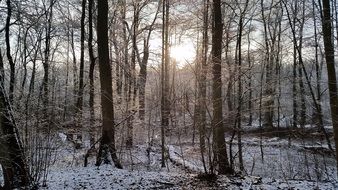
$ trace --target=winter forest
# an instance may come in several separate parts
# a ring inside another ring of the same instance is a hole
[[[338,152],[338,98],[337,94],[338,10],[337,0],[94,0],[0,0],[0,189],[222,189],[338,189]]]

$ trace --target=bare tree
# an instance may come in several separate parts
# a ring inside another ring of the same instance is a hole
[[[13,103],[14,95],[15,77],[15,64],[13,60],[13,58],[11,54],[10,39],[10,24],[12,12],[11,0],[6,0],[7,8],[7,15],[5,29],[6,50],[7,59],[8,59],[10,67],[10,73],[9,92],[9,100],[12,104]]]
[[[76,122],[78,122],[82,123],[82,118],[83,102],[84,74],[84,48],[85,34],[85,30],[86,4],[87,0],[82,0],[81,21],[81,34],[80,45],[81,43],[80,52],[80,59],[79,78],[79,84],[77,98],[76,106],[77,110],[76,111],[79,115],[75,116],[80,120]],[[81,126],[83,124],[76,123],[76,125],[80,125]]]
[[[44,118],[47,119],[48,117],[49,97],[49,88],[50,60],[50,54],[51,56],[50,48],[51,38],[52,26],[53,12],[53,8],[55,1],[53,0],[49,0],[49,4],[46,8],[46,13],[45,18],[46,16],[45,37],[45,45],[44,54],[43,67],[44,73],[41,90],[42,89],[43,110]]]
[[[151,35],[154,29],[154,26],[159,13],[160,11],[161,5],[159,2],[156,13],[152,22],[148,27],[147,25],[148,32],[145,38],[144,37],[143,51],[143,55],[141,63],[140,61],[139,64],[140,68],[138,80],[139,98],[139,118],[142,120],[144,120],[145,112],[145,92],[147,77],[147,68],[149,57],[150,52],[149,51],[149,45]]]
[[[334,132],[335,146],[336,147],[338,147],[338,97],[336,73],[335,68],[334,51],[332,36],[332,27],[331,22],[332,24],[330,9],[330,0],[324,0],[322,1],[323,5],[323,11],[322,9],[323,14],[322,23],[324,42],[325,55],[327,68],[328,80],[330,103],[332,122]],[[338,154],[336,150],[337,170],[338,168]]]
[[[94,121],[95,117],[94,110],[94,100],[95,96],[94,91],[94,78],[95,60],[93,46],[93,16],[94,12],[93,10],[94,4],[94,0],[89,0],[88,3],[88,28],[89,26],[88,33],[88,47],[90,63],[89,72],[89,96],[90,118],[90,122],[91,140],[91,144],[95,143],[94,142],[94,136],[92,132],[94,129]]]
[[[208,36],[209,16],[209,0],[203,0],[203,39],[202,44],[201,61],[197,61],[196,77],[197,87],[197,102],[195,106],[195,121],[194,121],[198,128],[199,134],[199,139],[201,156],[205,172],[207,172],[205,160],[206,146],[206,105],[206,90],[207,82],[206,78],[208,69],[207,70],[208,50],[208,44],[209,40]]]
[[[222,68],[221,64],[222,46],[222,36],[223,30],[222,17],[221,4],[220,0],[213,0],[213,12],[212,43],[212,58],[213,66],[212,70],[213,76],[212,94],[213,110],[213,117],[212,121],[214,140],[215,140],[214,144],[216,157],[219,169],[219,174],[229,174],[233,172],[230,167],[228,159],[226,146],[225,141],[223,121],[222,108]]]
[[[319,42],[318,35],[317,20],[317,16],[315,10],[316,5],[315,4],[315,0],[312,0],[313,21],[314,25],[314,29],[315,47],[315,60],[316,78],[316,89],[318,106],[318,110],[316,110],[316,114],[315,119],[319,128],[322,128],[323,124],[323,119],[321,102],[322,100],[321,95],[322,97],[321,87],[320,82],[321,84],[321,71],[319,61]]]
[[[4,179],[4,186],[0,188],[11,189],[23,187],[28,187],[31,183],[25,158],[24,151],[22,146],[20,137],[12,113],[11,105],[13,101],[14,79],[15,64],[12,58],[11,53],[9,37],[9,27],[12,9],[10,0],[6,1],[8,13],[7,14],[6,24],[5,28],[6,32],[6,39],[7,57],[10,64],[11,75],[10,78],[10,95],[8,99],[4,84],[3,60],[1,54],[0,59],[0,65],[1,69],[0,78],[0,134],[0,163],[2,168]]]
[[[245,19],[244,17],[246,13],[248,6],[249,1],[247,0],[246,0],[244,4],[244,9],[242,10],[241,8],[240,16],[239,20],[238,33],[236,48],[237,50],[236,55],[236,59],[238,67],[237,69],[238,91],[238,103],[236,119],[237,121],[237,130],[238,142],[239,158],[240,170],[243,171],[244,169],[243,159],[242,152],[241,133],[242,115],[241,117],[242,111],[242,92],[243,90],[242,83],[242,42],[244,23]]]
[[[102,125],[102,134],[99,151],[97,158],[96,165],[98,166],[102,163],[102,158],[107,159],[108,154],[109,152],[114,163],[117,168],[123,168],[119,161],[116,154],[115,141],[115,134],[114,111],[112,93],[112,82],[111,67],[109,59],[108,34],[108,0],[101,0],[97,2],[98,12],[98,17],[97,17],[100,22],[97,22],[98,45],[99,67],[100,74],[101,92],[101,101]]]
[[[169,48],[169,0],[163,0],[163,13],[162,11],[163,17],[162,38],[162,57],[161,78],[161,140],[162,152],[161,167],[165,167],[165,136],[169,126],[169,116],[170,112],[169,97],[169,65],[170,61]]]

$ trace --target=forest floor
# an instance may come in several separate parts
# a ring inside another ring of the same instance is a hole
[[[99,167],[94,166],[95,161],[94,157],[89,158],[89,167],[83,167],[84,155],[87,149],[76,149],[65,140],[56,155],[55,160],[51,166],[49,175],[46,182],[47,186],[41,189],[139,189],[257,189],[338,189],[338,183],[336,180],[335,161],[333,156],[326,152],[318,151],[319,143],[313,140],[289,140],[284,138],[274,137],[258,137],[254,135],[247,135],[242,142],[243,144],[243,156],[245,161],[244,165],[246,169],[244,173],[231,176],[204,177],[200,174],[203,170],[203,166],[200,160],[199,148],[197,143],[193,144],[186,139],[186,143],[179,140],[172,140],[168,148],[169,153],[165,168],[160,168],[161,152],[158,145],[150,147],[144,144],[136,145],[130,150],[123,149],[119,150],[118,154],[125,169],[117,169],[110,165],[103,165]],[[234,166],[239,167],[236,161],[237,149],[237,139],[233,139],[233,154],[235,155]],[[228,143],[231,138],[226,138]]]
[[[58,169],[53,169],[48,177],[47,186],[41,189],[91,189],[95,190],[104,189],[181,189],[264,189],[268,190],[279,189],[337,189],[337,184],[318,182],[299,180],[292,180],[286,181],[267,178],[261,178],[249,176],[237,177],[233,176],[229,177],[223,176],[218,177],[212,180],[204,180],[200,178],[195,174],[186,174],[183,172],[162,172],[136,171],[115,169],[110,165],[105,165],[99,168],[95,167],[77,167]]]

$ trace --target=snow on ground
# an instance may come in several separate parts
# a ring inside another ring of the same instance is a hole
[[[52,170],[48,178],[47,187],[41,189],[50,189],[54,190],[59,189],[95,189],[97,190],[104,189],[167,189],[165,188],[178,189],[183,185],[183,181],[187,179],[184,175],[176,173],[160,172],[132,171],[118,169],[114,168],[110,165],[104,165],[100,167],[83,167],[65,168],[57,170]]]
[[[58,134],[62,141],[57,145],[58,149],[53,156],[52,163],[46,185],[48,186],[40,188],[53,190],[64,189],[91,189],[95,190],[108,189],[236,189],[261,189],[265,190],[284,189],[297,189],[301,190],[314,189],[338,189],[338,182],[336,181],[335,160],[333,156],[319,152],[311,152],[311,148],[315,148],[324,142],[291,140],[291,143],[286,139],[275,137],[265,137],[261,138],[248,135],[243,138],[243,150],[244,164],[246,171],[244,176],[220,176],[211,180],[202,179],[199,175],[203,170],[198,143],[193,144],[189,142],[188,138],[183,138],[184,142],[169,141],[166,168],[161,168],[161,150],[159,144],[154,144],[151,148],[146,144],[135,145],[130,151],[124,147],[117,146],[117,152],[124,168],[123,170],[114,168],[112,165],[104,165],[100,167],[94,167],[95,157],[93,156],[89,158],[89,167],[83,167],[84,156],[89,147],[79,149],[75,149],[73,144],[64,140],[66,136]],[[233,155],[237,155],[237,139],[234,139],[233,150]],[[264,156],[264,160],[262,160],[261,153],[261,143]],[[238,169],[237,156],[234,165]],[[327,148],[325,144],[318,148]],[[225,140],[229,143],[229,137]]]
[[[167,162],[168,167],[164,168],[160,167],[161,156],[159,146],[157,145],[150,148],[146,145],[136,145],[132,150],[126,150],[120,149],[118,153],[125,169],[117,169],[110,165],[104,165],[100,167],[93,166],[94,162],[93,156],[89,162],[90,167],[83,167],[83,160],[84,150],[62,149],[58,154],[58,159],[51,168],[47,181],[47,186],[40,189],[91,189],[95,190],[106,189],[235,189],[261,189],[265,190],[284,189],[326,189],[330,190],[338,189],[338,184],[333,178],[334,172],[334,162],[326,161],[326,167],[333,170],[326,173],[332,177],[325,180],[319,180],[313,177],[309,180],[304,179],[304,170],[298,168],[305,168],[302,164],[305,160],[297,160],[294,158],[303,158],[302,150],[300,156],[296,156],[299,149],[286,150],[284,144],[285,142],[275,138],[264,139],[266,143],[264,147],[265,157],[265,163],[260,163],[260,151],[256,138],[245,138],[248,140],[244,142],[244,160],[246,160],[245,167],[248,171],[246,176],[218,176],[217,179],[207,180],[199,178],[199,174],[202,170],[199,154],[198,143],[194,146],[185,142],[182,146],[174,145],[168,145],[169,158]],[[286,152],[289,152],[289,158],[285,158]],[[310,164],[309,168],[314,168],[313,163]],[[294,141],[294,146],[301,145]],[[292,177],[291,174],[298,174]],[[326,158],[329,160],[335,158]],[[320,164],[323,160],[317,162]],[[254,176],[262,176],[262,178]]]
[[[168,147],[169,157],[171,161],[178,165],[180,165],[188,171],[192,172],[196,172],[201,173],[203,172],[203,168],[199,163],[194,160],[190,158],[189,159],[189,155],[186,156],[188,156],[186,160],[182,151],[183,150],[179,151],[172,145],[169,145]]]
[[[261,178],[249,176],[243,177],[235,177],[219,176],[216,180],[208,181],[199,179],[196,174],[191,174],[168,172],[156,172],[138,171],[122,170],[113,168],[111,165],[104,165],[100,167],[83,167],[65,168],[52,171],[48,177],[47,186],[40,189],[52,189],[50,190],[63,189],[69,190],[76,189],[86,189],[91,190],[112,189],[116,190],[123,189],[234,189],[251,189],[256,190],[260,189],[265,190],[290,189],[322,189],[333,190],[338,188],[337,184],[291,180],[288,181],[276,180],[268,178]]]
[[[262,146],[260,146],[260,138],[254,137],[246,136],[242,142],[243,146],[243,157],[245,170],[244,174],[251,175],[260,176],[264,178],[279,179],[283,181],[294,180],[306,180],[324,182],[336,180],[336,172],[335,157],[327,151],[326,145],[318,147],[318,144],[314,141],[307,141],[305,142],[293,140],[291,143],[287,140],[275,137],[262,139]],[[178,159],[178,162],[192,170],[197,171],[201,171],[202,165],[198,144],[194,146],[187,144],[182,145],[173,145],[169,147],[173,159]],[[239,169],[238,160],[238,150],[237,139],[235,139],[232,146],[232,155],[235,155],[234,166],[237,171]],[[228,138],[226,142],[230,142]],[[321,151],[323,147],[325,151]]]

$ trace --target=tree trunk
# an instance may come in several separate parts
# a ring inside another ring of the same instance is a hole
[[[238,52],[236,58],[237,56],[238,74],[237,72],[238,88],[238,98],[237,117],[236,115],[237,122],[237,126],[238,146],[238,150],[239,156],[238,154],[240,169],[242,171],[244,171],[243,156],[242,152],[241,131],[241,126],[242,120],[241,116],[242,112],[242,90],[243,92],[242,85],[242,76],[241,78],[242,72],[242,41],[244,22],[244,18],[245,14],[248,4],[248,0],[247,0],[245,4],[245,7],[243,11],[240,15],[238,34],[237,42]]]
[[[330,10],[330,0],[322,0],[323,4],[323,16],[322,23],[324,42],[325,55],[327,68],[328,80],[329,91],[330,103],[332,122],[334,132],[335,146],[337,150],[338,144],[338,104],[337,87],[337,83],[335,67],[334,52],[334,47],[332,43],[333,42],[332,37],[331,15]],[[338,168],[338,154],[336,150],[337,170]]]
[[[149,43],[152,31],[159,12],[160,10],[160,4],[159,2],[158,7],[155,16],[150,26],[149,25],[149,30],[147,36],[144,40],[143,56],[142,60],[139,64],[140,67],[138,87],[139,91],[139,116],[140,120],[144,121],[145,113],[145,91],[147,79],[147,68],[149,56]]]
[[[97,23],[98,44],[99,66],[100,75],[101,91],[101,101],[102,125],[102,140],[101,138],[99,153],[98,153],[96,165],[99,166],[101,163],[103,157],[106,161],[109,152],[114,163],[117,168],[123,168],[119,161],[116,154],[115,141],[115,134],[114,113],[112,93],[112,83],[111,66],[109,60],[108,34],[108,0],[99,0],[97,6],[98,4],[98,20],[101,21]]]
[[[169,56],[169,4],[169,0],[163,0],[163,18],[162,39],[162,58],[161,79],[161,87],[162,85],[161,92],[161,140],[162,152],[161,167],[165,167],[165,136],[169,126],[169,116],[170,112],[169,103],[169,61],[170,63]]]
[[[11,53],[10,40],[10,23],[12,12],[11,2],[10,0],[6,0],[7,8],[7,16],[6,20],[5,31],[6,51],[7,58],[10,66],[10,74],[9,93],[9,99],[10,103],[13,103],[14,95],[15,77],[15,64],[12,57]]]
[[[73,61],[73,99],[74,103],[76,101],[77,89],[78,84],[77,69],[77,63],[76,56],[75,52],[76,52],[75,48],[74,35],[74,31],[75,30],[71,29],[71,44],[73,59],[72,63]]]
[[[197,78],[197,87],[198,87],[196,110],[196,123],[198,128],[199,134],[200,151],[205,172],[207,172],[205,162],[205,154],[206,150],[205,146],[206,132],[206,82],[207,71],[208,72],[207,66],[207,62],[208,56],[207,58],[208,50],[208,43],[209,39],[208,37],[209,15],[209,0],[204,0],[203,26],[203,30],[202,53],[202,59],[201,63],[198,63]]]
[[[7,98],[3,88],[1,88],[0,97],[0,111],[1,109],[0,133],[2,137],[0,141],[0,162],[2,166],[4,179],[4,189],[12,189],[20,187],[26,187],[30,185],[30,179],[27,166],[25,161],[25,157],[23,149],[20,140],[18,132],[14,123],[13,124],[14,119],[10,112],[10,105]]]
[[[23,74],[21,86],[21,90],[20,95],[18,99],[20,102],[22,99],[23,95],[25,91],[26,82],[27,80],[27,56],[28,58],[27,53],[27,37],[29,30],[29,26],[25,31],[25,33],[23,39],[23,58],[22,63],[24,72]]]
[[[144,45],[143,55],[142,62],[140,65],[139,82],[139,116],[140,120],[144,121],[145,117],[145,91],[147,76],[147,66],[149,55],[149,46],[147,42],[145,42],[149,40],[145,40]]]
[[[127,134],[126,147],[131,148],[133,144],[133,116],[129,117],[130,116],[132,112],[131,111],[131,107],[135,105],[137,91],[136,76],[136,61],[137,45],[137,41],[139,17],[139,2],[134,2],[133,28],[132,37],[132,49],[131,66],[129,76],[130,74],[129,81],[128,97],[127,102],[127,116],[128,118],[129,116],[127,130]],[[133,95],[133,98],[130,97]]]
[[[317,21],[315,11],[315,0],[312,0],[312,7],[313,15],[314,29],[315,47],[315,59],[316,77],[316,89],[318,106],[318,110],[315,110],[315,122],[317,123],[318,129],[324,128],[323,127],[323,119],[321,101],[321,71],[319,63],[318,47],[319,45],[318,40],[318,36]]]
[[[297,98],[298,100],[297,91],[297,65],[296,52],[296,48],[294,43],[293,54],[293,72],[292,83],[293,105],[293,128],[297,128],[298,122],[298,107]]]
[[[215,142],[214,142],[216,158],[218,163],[219,170],[219,174],[228,174],[232,173],[232,169],[229,165],[226,146],[225,141],[223,121],[222,108],[222,68],[221,64],[222,46],[222,33],[223,29],[222,18],[221,4],[220,0],[213,0],[213,16],[212,39],[212,55],[213,69],[212,67],[213,75],[212,95],[213,109],[213,117],[212,121],[213,131]]]
[[[82,116],[83,102],[84,74],[84,50],[85,30],[85,21],[86,13],[85,15],[86,7],[86,0],[82,0],[82,6],[81,23],[81,27],[80,52],[80,59],[79,78],[79,84],[77,97],[76,108],[76,113],[77,121],[76,125],[82,126]]]
[[[131,68],[131,81],[130,81],[132,89],[130,90],[132,93],[133,97],[132,101],[133,106],[135,106],[137,93],[138,88],[137,84],[136,69],[136,57],[139,56],[138,51],[137,42],[138,32],[140,12],[141,10],[139,3],[141,3],[136,1],[135,3],[134,1],[134,16],[132,38],[132,44],[133,48]]]
[[[5,77],[4,70],[4,64],[2,54],[1,47],[0,49],[0,77],[1,81],[0,81],[3,86],[4,84],[4,75]]]
[[[65,88],[64,103],[65,107],[64,105],[63,118],[63,122],[65,122],[68,114],[68,105],[67,107],[68,101],[68,95],[69,77],[69,70],[70,50],[70,25],[71,24],[67,23],[67,47],[66,70]]]
[[[303,80],[303,76],[302,65],[300,65],[299,69],[298,67],[299,79],[299,89],[301,99],[301,103],[300,122],[300,126],[303,128],[305,126],[306,122],[306,110],[305,93],[305,89]],[[297,53],[302,54],[303,40],[303,31],[305,20],[305,1],[303,1],[302,4],[302,12],[299,21],[300,22],[299,25],[300,29],[299,30],[299,44],[298,46],[299,52]],[[299,59],[302,57],[300,56],[299,56]],[[301,60],[300,59],[299,62],[303,61]]]
[[[248,126],[252,126],[253,118],[253,95],[252,82],[253,74],[252,61],[250,53],[251,45],[250,35],[252,28],[252,19],[250,22],[249,31],[247,35],[248,44],[247,55],[248,66],[250,70],[248,76],[248,84],[249,96],[248,105],[249,115]]]
[[[89,97],[90,117],[90,132],[91,144],[92,146],[95,140],[94,137],[95,135],[93,134],[95,121],[94,106],[94,100],[95,96],[94,89],[95,91],[94,84],[94,76],[95,64],[95,60],[93,48],[93,16],[92,16],[94,13],[93,9],[94,5],[94,0],[89,0],[88,3],[88,22],[89,28],[88,45],[89,57],[90,61],[89,74]]]
[[[50,7],[49,14],[46,14],[47,22],[45,30],[46,32],[45,46],[44,55],[43,65],[44,73],[42,87],[43,94],[42,92],[43,97],[42,97],[44,109],[43,107],[44,120],[48,118],[48,114],[49,94],[49,67],[50,51],[51,31],[52,23],[53,9],[54,1],[52,0],[50,0]]]

